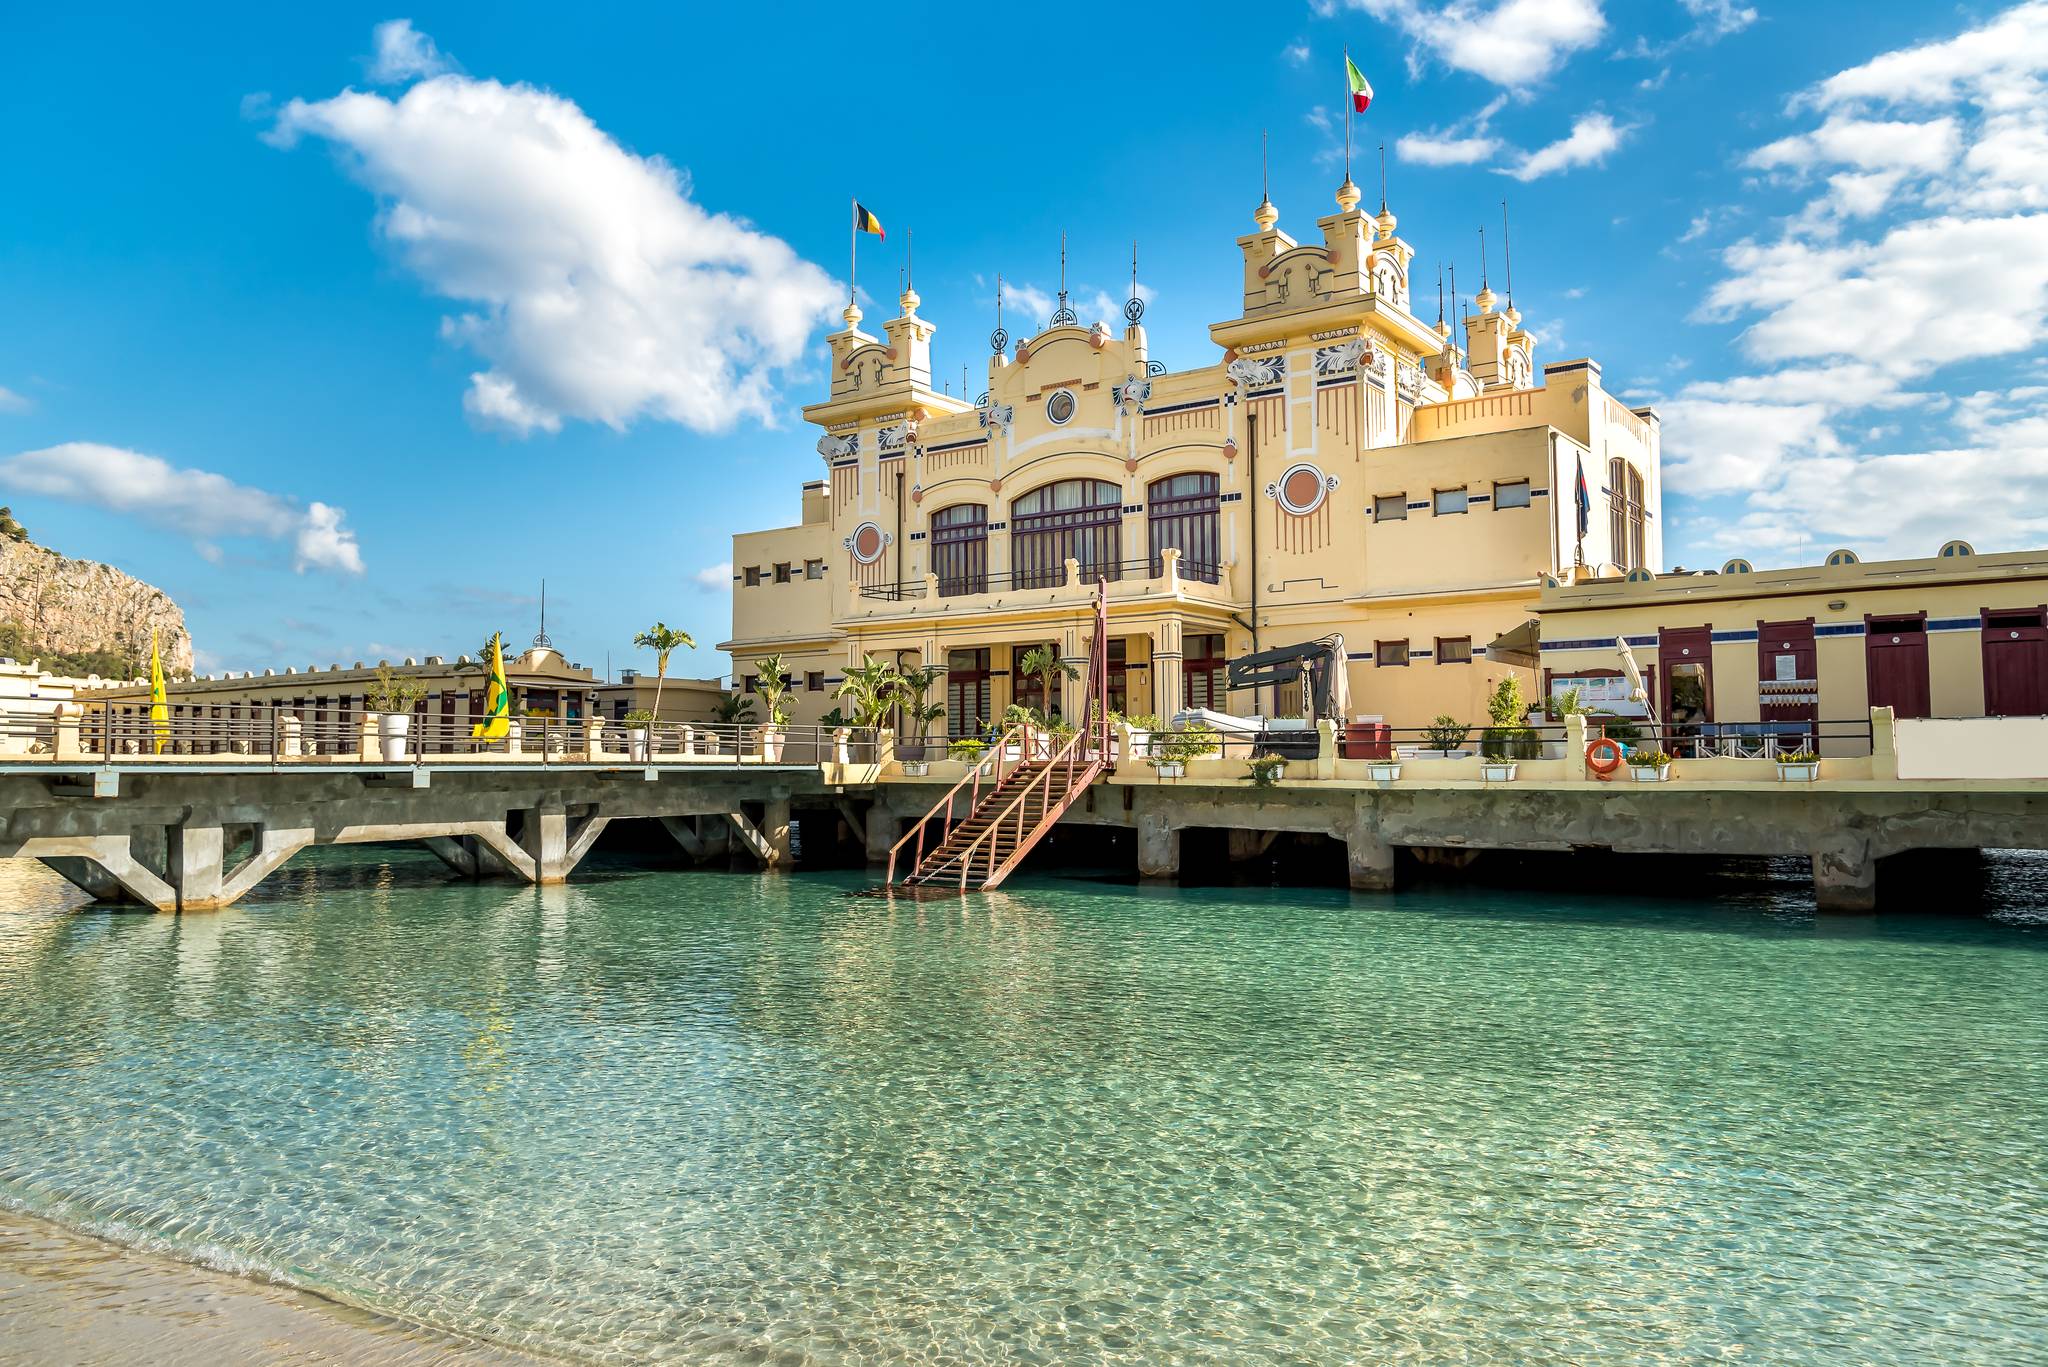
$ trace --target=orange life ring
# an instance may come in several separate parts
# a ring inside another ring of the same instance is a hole
[[[1624,755],[1623,747],[1615,740],[1603,737],[1589,745],[1586,752],[1586,766],[1596,775],[1604,778],[1617,770],[1622,762]]]

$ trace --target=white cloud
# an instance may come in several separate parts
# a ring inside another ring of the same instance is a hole
[[[1745,164],[1763,169],[1788,168],[1804,171],[1823,164],[1843,164],[1862,170],[1934,171],[1955,160],[1960,144],[1960,126],[1954,118],[1945,117],[1925,122],[1881,121],[1834,115],[1815,131],[1783,138],[1749,154]]]
[[[25,396],[4,386],[0,386],[0,412],[13,413],[24,413],[30,411],[33,406],[32,401]]]
[[[1404,162],[1430,166],[1467,165],[1489,160],[1502,148],[1500,140],[1490,136],[1473,136],[1461,137],[1419,133],[1403,135],[1396,143],[1396,154]]]
[[[701,590],[707,592],[723,592],[731,587],[733,568],[732,562],[722,562],[698,570],[692,577],[694,584]]]
[[[1413,43],[1409,66],[1418,66],[1425,57],[1510,89],[1525,89],[1550,76],[1570,54],[1593,45],[1606,27],[1599,0],[1448,0],[1438,5],[1412,0],[1317,0],[1317,8],[1326,15],[1341,7],[1363,11],[1397,26]]]
[[[1311,59],[1312,53],[1310,46],[1305,40],[1298,40],[1283,49],[1283,55],[1288,62],[1297,67],[1305,66]]]
[[[1954,103],[1971,95],[1996,95],[2000,103],[2037,94],[2041,73],[2048,68],[2048,0],[2032,0],[2006,11],[1988,24],[1948,40],[1897,50],[1832,76],[1802,99],[1823,108],[1858,103],[1940,106]]]
[[[402,84],[413,79],[438,75],[453,69],[454,64],[442,54],[432,39],[414,29],[409,19],[397,19],[378,24],[373,31],[375,50],[368,68],[369,79],[376,84]]]
[[[1526,154],[1507,173],[1524,182],[1580,166],[1598,164],[1619,147],[1629,130],[1615,124],[1609,116],[1601,113],[1589,113],[1576,120],[1568,137]]]
[[[344,511],[319,501],[303,507],[288,497],[239,484],[219,474],[193,469],[178,469],[157,457],[96,443],[72,442],[0,459],[0,484],[28,493],[80,502],[154,523],[194,538],[203,557],[218,553],[215,537],[249,536],[291,543],[295,570],[318,569],[359,575],[365,569],[354,533],[343,525]]]
[[[1754,23],[1758,16],[1756,9],[1736,3],[1735,0],[1679,0],[1682,7],[1695,21],[1695,33],[1706,38],[1715,39],[1736,33]]]
[[[528,86],[444,74],[414,84],[395,98],[349,90],[322,101],[291,100],[266,137],[283,148],[310,134],[336,144],[352,174],[379,198],[378,232],[430,291],[472,307],[443,321],[443,337],[478,352],[488,364],[473,375],[465,406],[475,421],[523,435],[557,430],[565,419],[596,421],[620,430],[643,416],[716,432],[742,419],[774,422],[774,374],[800,361],[810,337],[844,295],[841,286],[782,242],[729,215],[709,213],[690,198],[687,180],[665,161],[624,150],[568,99]]]

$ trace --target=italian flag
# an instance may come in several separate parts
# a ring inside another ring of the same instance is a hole
[[[1351,95],[1353,113],[1366,113],[1373,97],[1373,91],[1369,82],[1346,54],[1345,63],[1349,90]]]

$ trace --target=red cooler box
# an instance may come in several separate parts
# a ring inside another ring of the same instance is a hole
[[[1346,727],[1342,739],[1341,756],[1348,759],[1384,760],[1392,758],[1392,730],[1380,717],[1353,719]]]

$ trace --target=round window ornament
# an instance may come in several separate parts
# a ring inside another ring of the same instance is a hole
[[[1628,571],[1624,577],[1625,582],[1636,583],[1642,583],[1651,582],[1655,576],[1649,570],[1639,567]]]
[[[1726,575],[1753,573],[1753,566],[1749,560],[1741,558],[1733,558],[1724,563],[1720,573]]]
[[[1065,425],[1073,419],[1077,410],[1077,399],[1071,390],[1059,389],[1048,397],[1046,404],[1047,417],[1054,425]]]
[[[1287,468],[1275,483],[1267,485],[1266,494],[1277,501],[1283,509],[1292,514],[1303,515],[1313,512],[1323,504],[1329,492],[1337,487],[1339,482],[1337,476],[1327,476],[1315,465],[1303,461]]]
[[[872,564],[881,557],[891,538],[878,524],[870,521],[861,523],[842,543],[857,562],[864,565]]]
[[[1974,547],[1966,541],[1960,540],[1952,540],[1943,544],[1938,552],[1939,558],[1953,558],[1970,556],[1974,554]]]
[[[1860,563],[1860,557],[1852,550],[1844,548],[1829,553],[1824,562],[1826,566],[1835,567],[1853,565]]]

